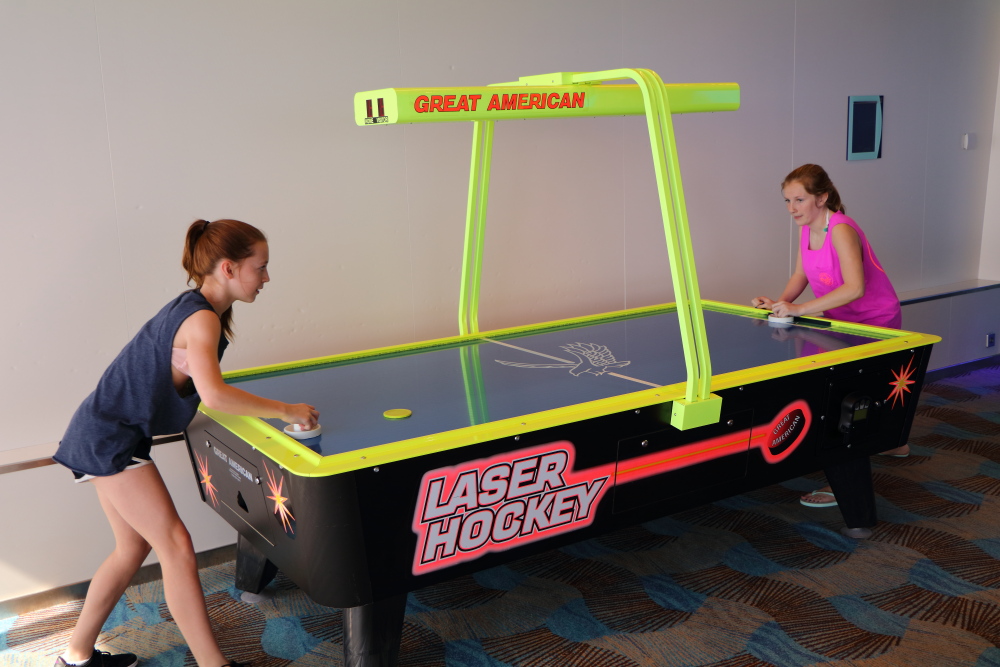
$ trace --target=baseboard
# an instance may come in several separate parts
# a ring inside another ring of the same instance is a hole
[[[953,377],[984,368],[992,366],[1000,366],[1000,354],[937,369],[927,372],[925,376],[925,382],[935,382],[949,377]]]
[[[66,603],[85,599],[90,584],[89,580],[5,601],[0,601],[0,619],[16,616]],[[236,548],[234,543],[196,554],[199,569],[213,566],[235,560]],[[140,568],[130,584],[134,586],[162,579],[160,563],[153,563]]]

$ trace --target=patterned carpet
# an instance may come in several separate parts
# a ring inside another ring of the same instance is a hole
[[[799,492],[816,488],[819,477],[799,479],[412,593],[408,600],[400,665],[463,667],[688,667],[925,666],[929,667],[1000,666],[1000,365],[930,383],[924,389],[907,459],[875,457],[875,481],[881,522],[869,541],[855,542],[839,535],[840,518],[836,509],[807,509],[796,503]],[[210,611],[228,656],[262,667],[341,665],[340,611],[314,605],[282,576],[268,588],[274,596],[256,606],[235,600],[232,562],[201,571]],[[191,659],[166,607],[159,582],[130,588],[104,629],[102,649],[139,653],[145,666],[189,666]],[[64,647],[80,605],[72,603],[0,621],[0,665],[48,665]]]

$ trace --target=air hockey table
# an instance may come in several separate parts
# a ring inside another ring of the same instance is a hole
[[[712,388],[724,399],[720,422],[680,432],[670,424],[671,400],[684,394],[684,369],[675,308],[668,306],[435,342],[427,345],[337,357],[289,367],[260,368],[229,380],[247,391],[291,402],[310,400],[320,411],[325,430],[313,440],[296,441],[283,434],[281,421],[240,418],[204,410],[186,432],[203,499],[239,532],[237,587],[258,593],[278,568],[317,602],[353,613],[355,632],[344,635],[361,649],[386,632],[365,624],[388,623],[397,646],[405,593],[453,577],[818,470],[868,463],[868,455],[905,444],[933,339],[926,335],[805,318],[780,328],[769,323],[764,312],[720,303],[705,303],[705,317],[716,370]],[[837,494],[848,525],[873,525],[874,499],[870,485],[865,493]],[[395,408],[413,412],[405,419],[387,419],[382,413]]]
[[[228,415],[202,406],[185,435],[203,501],[237,530],[237,588],[259,593],[279,569],[317,603],[344,609],[344,665],[389,667],[397,660],[406,593],[438,582],[818,470],[826,471],[848,528],[875,525],[875,508],[868,456],[906,443],[935,336],[815,318],[773,323],[765,311],[700,298],[691,258],[677,249],[689,244],[679,178],[658,177],[671,264],[691,264],[689,275],[673,271],[675,303],[487,332],[478,331],[475,302],[488,164],[489,126],[475,122],[463,286],[459,333],[455,337],[226,373],[227,381],[253,393],[288,402],[308,402],[320,409],[323,432],[307,441],[288,437],[280,421]],[[401,109],[444,109],[497,93],[487,88],[455,94],[405,89],[360,93],[355,102],[359,125],[404,120]],[[523,78],[516,103],[567,104],[603,90],[590,82],[618,77],[625,71]],[[635,69],[636,89],[612,91],[613,96],[644,94],[637,113],[647,113],[656,165],[657,135],[671,140],[669,116],[693,98]],[[661,88],[682,101],[671,108],[648,98]],[[677,162],[673,146],[667,146],[665,162]],[[592,99],[588,116],[606,108]]]

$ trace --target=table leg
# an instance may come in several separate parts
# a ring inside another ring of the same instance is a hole
[[[847,528],[871,528],[877,523],[874,491],[869,456],[825,466],[824,471],[842,514]]]
[[[394,597],[343,610],[343,635],[344,667],[395,667],[398,660],[403,620],[405,613],[406,593]]]
[[[259,593],[274,579],[278,570],[276,566],[268,560],[266,556],[240,534],[237,542],[235,584],[237,589],[255,594]]]

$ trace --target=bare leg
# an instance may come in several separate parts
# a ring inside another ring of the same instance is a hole
[[[150,551],[150,546],[138,533],[121,518],[114,506],[107,502],[102,494],[98,491],[99,498],[110,523],[116,539],[115,549],[101,565],[91,581],[82,611],[72,634],[66,656],[70,661],[81,661],[90,658],[101,628]]]
[[[195,555],[189,534],[176,512],[174,505],[155,465],[148,465],[107,477],[92,480],[118,539],[121,533],[134,550],[133,532],[156,552],[161,564],[166,602],[171,613],[199,665],[203,667],[219,667],[227,662],[222,655],[212,631],[198,574]],[[126,587],[134,571],[121,570],[107,575],[108,584],[102,584],[95,593],[95,599],[78,644],[75,630],[72,645],[75,656],[91,633],[96,634],[121,594],[120,590],[112,603],[111,596],[124,579]],[[118,566],[117,562],[107,567],[112,571]],[[136,561],[128,559],[129,568]]]

